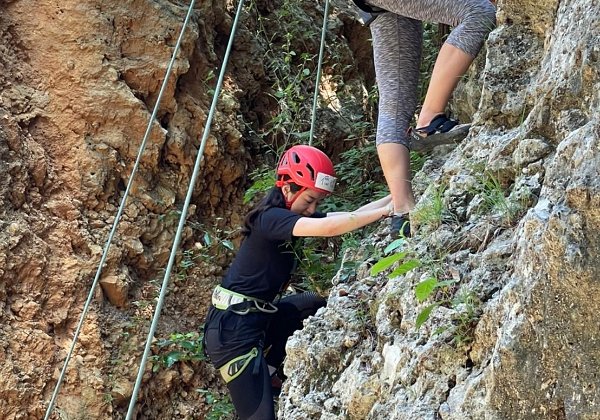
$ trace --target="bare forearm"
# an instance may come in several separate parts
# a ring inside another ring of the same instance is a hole
[[[387,195],[387,196],[369,203],[355,210],[355,212],[360,212],[368,210],[377,209],[382,208],[389,205],[392,199],[391,195]]]
[[[389,210],[385,207],[357,212],[340,213],[333,215],[329,215],[325,218],[300,218],[294,227],[293,236],[304,236],[329,237],[341,235],[365,226],[389,215]]]
[[[331,212],[327,213],[328,217],[341,215],[345,214],[362,212],[367,211],[384,208],[390,205],[392,199],[390,194],[382,198],[364,205],[357,209],[352,212]]]

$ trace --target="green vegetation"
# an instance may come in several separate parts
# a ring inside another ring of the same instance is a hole
[[[458,347],[468,344],[472,341],[474,330],[480,315],[479,309],[480,301],[474,292],[458,292],[458,285],[456,280],[449,278],[441,281],[435,276],[431,276],[416,285],[414,289],[415,296],[418,303],[423,303],[429,300],[434,301],[423,308],[416,317],[415,328],[418,329],[428,321],[433,311],[441,305],[456,310],[450,324],[436,330],[433,334],[438,334],[451,328],[452,342]],[[393,251],[400,250],[380,259],[371,269],[370,275],[375,276],[395,266],[393,270],[388,274],[388,278],[398,277],[420,267],[425,268],[427,272],[438,272],[439,268],[436,263],[414,258],[409,258],[409,252],[401,250],[405,243],[403,239],[398,239],[387,247],[384,252],[388,254]]]
[[[235,418],[235,409],[229,395],[221,396],[209,390],[203,389],[198,389],[197,392],[204,395],[206,402],[212,407],[206,416],[206,420],[222,420]]]
[[[214,261],[214,259],[223,255],[231,255],[235,249],[233,243],[229,238],[236,231],[223,231],[217,226],[219,219],[215,219],[215,224],[211,227],[198,223],[189,223],[190,226],[201,234],[198,239],[193,248],[189,248],[182,251],[179,256],[178,269],[176,275],[177,280],[181,281],[187,279],[190,270],[194,268],[198,262],[205,262]]]
[[[530,198],[530,194],[525,194],[517,201],[511,199],[509,195],[509,189],[504,187],[499,180],[499,177],[490,171],[482,171],[482,174],[478,176],[479,186],[475,193],[480,195],[482,200],[483,204],[479,210],[481,214],[491,212],[501,215],[502,221],[505,225],[509,226],[513,225],[517,221],[524,211]]]
[[[203,348],[203,333],[189,332],[187,333],[172,333],[168,339],[159,340],[155,345],[156,347],[155,353],[151,358],[154,372],[158,371],[161,367],[168,368],[172,367],[175,363],[183,361],[202,361],[206,359]]]
[[[319,38],[319,30],[302,8],[300,3],[289,0],[285,0],[268,16],[257,15],[257,32],[253,35],[266,47],[264,52],[267,74],[272,84],[272,98],[277,102],[279,111],[271,118],[260,137],[279,145],[275,149],[284,149],[293,144],[308,141],[310,115],[315,82],[313,74],[316,66],[317,49],[314,48],[314,40]],[[277,22],[278,31],[271,31],[272,23]],[[256,4],[251,4],[251,8],[256,8]]]
[[[429,318],[433,310],[440,306],[445,306],[453,309],[457,312],[452,318],[452,324],[441,327],[436,330],[433,334],[438,334],[450,328],[452,329],[452,342],[459,347],[472,342],[474,330],[480,315],[479,308],[481,302],[474,292],[456,292],[457,285],[454,280],[439,281],[435,278],[431,277],[419,283],[415,288],[415,296],[420,304],[431,298],[434,302],[427,306],[418,314],[415,325],[418,330]]]
[[[254,201],[258,197],[262,197],[266,191],[270,190],[273,187],[275,179],[275,168],[271,165],[264,164],[250,172],[250,177],[253,181],[252,185],[247,189],[244,195],[244,204],[248,204]]]
[[[203,331],[198,332],[176,333],[171,334],[168,339],[160,340],[156,342],[154,351],[155,353],[150,359],[153,364],[153,373],[163,368],[169,369],[179,362],[201,362],[207,360],[204,354],[203,341]],[[213,391],[204,389],[197,389],[205,398],[210,407],[210,409],[206,415],[206,420],[218,420],[233,419],[235,411],[229,395],[221,396]]]
[[[414,223],[422,227],[426,227],[432,229],[432,230],[437,228],[441,225],[445,215],[448,213],[443,201],[444,195],[445,185],[437,186],[433,185],[429,194],[426,193],[424,202],[419,205],[412,214],[411,217]]]

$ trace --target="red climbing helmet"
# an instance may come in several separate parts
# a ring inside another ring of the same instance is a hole
[[[336,182],[335,173],[332,162],[327,155],[320,150],[314,147],[305,145],[296,145],[287,150],[282,156],[277,167],[277,179],[276,186],[281,187],[287,182],[292,182],[302,187],[312,189],[329,194],[333,191]]]

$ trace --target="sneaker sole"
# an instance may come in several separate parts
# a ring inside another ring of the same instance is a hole
[[[468,134],[471,124],[462,124],[464,125],[459,125],[447,132],[443,133],[438,133],[430,135],[418,141],[411,141],[411,151],[424,152],[430,151],[437,146],[457,143],[463,140]]]

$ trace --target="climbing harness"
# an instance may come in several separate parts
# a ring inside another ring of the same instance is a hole
[[[214,307],[220,310],[230,310],[235,313],[241,315],[245,315],[251,312],[262,312],[271,314],[277,312],[278,308],[272,303],[267,301],[237,293],[218,285],[214,290],[212,296],[212,303]]]
[[[155,122],[161,100],[165,90],[178,52],[183,38],[184,33],[190,19],[192,13],[195,0],[191,0],[187,13],[169,63],[148,124],[143,138],[139,148],[135,163],[117,212],[110,232],[102,254],[100,262],[93,281],[71,344],[45,414],[44,420],[48,420],[52,412],[62,383],[80,333],[91,302],[93,298],[105,263],[107,258],[109,249],[121,218],[130,191],[132,187],[134,178],[140,164],[153,123]]]
[[[252,360],[258,356],[260,352],[258,348],[254,347],[251,351],[243,355],[237,357],[228,362],[219,369],[221,375],[225,381],[227,383],[238,377],[248,366]],[[261,362],[257,359],[257,363]]]
[[[168,284],[185,223],[194,188],[215,112],[235,34],[243,6],[245,0],[240,0],[232,26],[230,36],[217,82],[202,138],[189,184],[187,194],[181,211],[181,215],[155,309],[128,409],[125,420],[131,420],[137,400],[146,363],[151,350],[152,340],[154,336],[166,294]],[[114,237],[123,212],[149,136],[156,118],[161,100],[165,90],[187,26],[191,17],[195,0],[190,0],[188,10],[164,78],[145,133],[139,148],[137,156],[128,182],[103,251],[100,262],[86,301],[69,350],[46,411],[44,420],[48,420],[51,415],[70,360],[72,355],[96,289]],[[316,109],[326,31],[329,6],[329,0],[325,0],[325,7],[319,59],[317,71],[317,85],[315,90],[309,144],[312,144],[316,114]],[[255,309],[264,312],[273,311],[274,305],[269,302],[261,303],[258,299],[244,301],[253,303]],[[244,358],[243,368],[235,370],[234,374],[239,375],[247,365]],[[254,358],[258,357],[260,362],[260,348],[256,355],[249,358],[250,362]],[[258,369],[256,362],[254,370]]]

